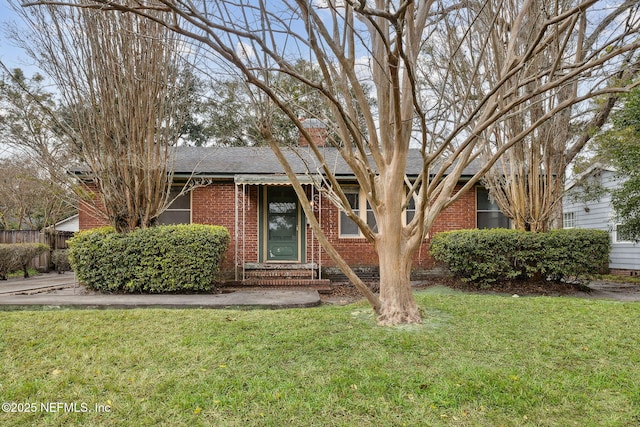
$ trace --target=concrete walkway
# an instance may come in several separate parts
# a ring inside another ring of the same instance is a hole
[[[623,283],[600,281],[593,281],[588,284],[588,287],[592,290],[589,296],[593,298],[606,299],[627,302],[635,302],[640,301],[640,285],[629,283]]]
[[[255,290],[218,294],[200,294],[180,295],[174,294],[152,295],[131,294],[125,295],[99,294],[91,295],[81,294],[73,273],[58,274],[50,273],[27,279],[10,279],[6,281],[0,281],[0,310],[5,309],[27,308],[33,306],[56,308],[60,307],[100,309],[107,308],[140,308],[144,307],[173,308],[265,308],[271,309],[312,307],[320,305],[321,301],[318,292],[314,290]],[[47,293],[55,289],[56,293]]]
[[[63,274],[51,273],[43,274],[25,279],[23,278],[12,278],[5,281],[0,281],[0,300],[4,299],[5,295],[20,293],[31,293],[72,287],[77,285],[77,281],[74,272],[68,272]]]

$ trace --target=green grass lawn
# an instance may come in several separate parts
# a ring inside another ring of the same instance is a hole
[[[380,328],[364,303],[343,307],[327,306],[311,309],[271,311],[179,310],[0,311],[0,402],[13,402],[13,410],[36,410],[30,413],[0,412],[0,426],[112,425],[229,426],[640,426],[640,303],[540,297],[522,298],[460,294],[433,291],[416,294],[425,315],[425,323],[417,327]]]

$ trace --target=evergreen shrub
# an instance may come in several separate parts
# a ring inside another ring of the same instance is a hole
[[[555,230],[543,233],[533,233],[519,230],[501,229],[493,229],[479,230],[475,229],[444,232],[435,234],[431,242],[430,252],[435,260],[447,266],[452,273],[463,281],[484,284],[510,280],[568,280],[599,273],[607,269],[610,247],[609,237],[607,231],[584,229],[567,229]]]
[[[135,230],[125,234],[116,233],[110,226],[81,232],[69,241],[69,258],[71,266],[76,273],[79,281],[93,289],[106,292],[149,293],[189,292],[207,292],[212,290],[224,256],[229,244],[230,237],[227,229],[220,226],[192,224],[188,225],[168,225]]]

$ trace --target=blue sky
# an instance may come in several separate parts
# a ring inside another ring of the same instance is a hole
[[[16,46],[15,43],[6,36],[6,28],[9,23],[17,23],[20,25],[21,21],[20,17],[14,12],[6,0],[0,0],[0,60],[4,62],[7,67],[12,68],[20,67],[29,75],[38,71],[33,62],[24,51]]]

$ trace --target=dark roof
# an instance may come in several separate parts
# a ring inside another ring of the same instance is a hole
[[[174,165],[174,172],[176,176],[196,174],[200,176],[219,177],[232,177],[238,174],[284,174],[283,169],[272,150],[268,147],[177,147]],[[296,174],[314,173],[320,171],[320,164],[308,147],[283,148],[283,153],[288,160]],[[324,154],[326,162],[333,171],[336,176],[345,178],[352,177],[353,173],[340,156],[338,150],[332,147],[319,148]],[[422,158],[419,149],[413,149],[408,152],[407,175],[412,176],[418,175],[422,168]],[[463,176],[472,176],[479,170],[480,166],[478,162],[474,162],[464,170]]]

